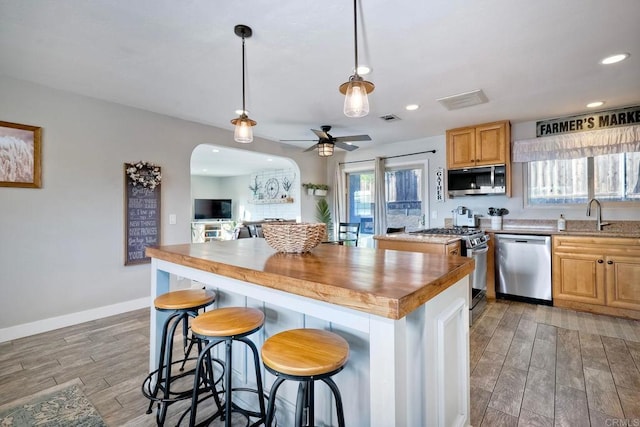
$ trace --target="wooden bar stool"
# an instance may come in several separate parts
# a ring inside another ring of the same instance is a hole
[[[154,299],[155,310],[171,312],[165,321],[163,326],[159,361],[157,369],[149,374],[142,385],[142,393],[151,401],[146,414],[150,414],[154,403],[158,403],[158,410],[156,414],[157,424],[163,426],[168,406],[176,401],[188,399],[192,397],[191,381],[183,381],[190,386],[178,391],[171,391],[172,385],[176,383],[183,378],[194,374],[195,370],[191,369],[185,372],[184,367],[186,362],[196,358],[189,359],[189,355],[196,340],[188,337],[189,327],[189,318],[194,318],[198,316],[198,311],[210,305],[215,301],[216,295],[213,291],[201,289],[188,289],[165,293]],[[183,350],[184,356],[179,361],[173,361],[173,343],[176,329],[182,324],[183,330]],[[177,364],[181,364],[179,369],[180,373],[172,372]],[[197,346],[201,348],[199,341]]]
[[[332,392],[335,399],[339,427],[345,426],[341,396],[337,386],[331,377],[341,371],[346,363],[349,355],[349,346],[346,340],[337,334],[328,331],[316,329],[295,329],[279,333],[266,340],[261,351],[263,362],[266,369],[277,377],[271,389],[268,405],[266,426],[270,427],[273,421],[275,410],[275,402],[277,390],[286,379],[300,382],[296,405],[296,427],[305,426],[313,426],[315,421],[314,410],[314,381],[320,380],[327,384]]]
[[[221,343],[225,343],[224,393],[224,406],[211,416],[196,425],[205,425],[219,417],[224,421],[226,427],[231,426],[233,412],[241,413],[250,421],[250,416],[259,419],[250,426],[262,425],[266,418],[264,396],[258,351],[254,343],[246,337],[262,328],[265,318],[264,313],[258,309],[241,307],[227,307],[210,311],[199,316],[193,320],[191,328],[193,334],[208,343],[200,352],[196,367],[197,374],[194,380],[194,384],[191,408],[186,412],[190,412],[190,426],[195,426],[198,405],[200,391],[197,385],[199,383],[201,374],[208,376],[208,382],[212,387],[212,392],[216,395],[215,383],[210,367],[211,349]],[[233,373],[232,364],[232,347],[233,341],[243,342],[250,348],[253,354],[257,388],[256,390],[231,386]],[[259,411],[255,411],[241,407],[233,402],[232,394],[237,391],[246,391],[258,394]]]

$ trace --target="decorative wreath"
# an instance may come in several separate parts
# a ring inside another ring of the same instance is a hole
[[[161,175],[160,168],[153,163],[140,161],[130,166],[126,170],[127,175],[131,180],[133,186],[144,186],[142,187],[153,189],[161,183]]]

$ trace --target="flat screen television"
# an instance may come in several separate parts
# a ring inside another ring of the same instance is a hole
[[[194,199],[194,217],[196,220],[201,219],[232,219],[232,199]]]

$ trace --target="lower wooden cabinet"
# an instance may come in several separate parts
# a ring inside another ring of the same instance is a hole
[[[610,256],[605,257],[606,269],[606,301],[609,306],[636,310],[640,310],[640,252],[635,256],[626,256],[622,255]]]
[[[640,239],[628,238],[613,238],[566,236],[553,236],[553,291],[554,305],[586,310],[600,313],[640,318]]]

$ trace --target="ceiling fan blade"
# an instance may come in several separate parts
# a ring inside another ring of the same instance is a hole
[[[307,139],[303,140],[297,139],[281,139],[280,142],[317,142],[317,140],[315,139]]]
[[[337,141],[343,142],[352,141],[370,141],[371,137],[368,135],[353,135],[351,136],[345,136],[333,138]]]
[[[317,148],[317,144],[315,144],[311,146],[302,152],[307,152],[315,150]]]
[[[338,141],[337,141],[334,143],[336,147],[340,148],[347,151],[352,151],[359,148],[359,147],[354,145],[348,144]]]
[[[319,130],[311,129],[311,131],[315,133],[320,139],[326,139],[330,140],[331,138],[329,134],[323,131]]]

